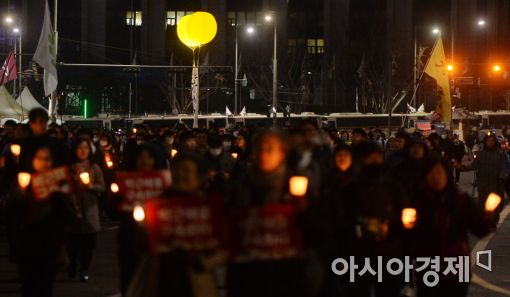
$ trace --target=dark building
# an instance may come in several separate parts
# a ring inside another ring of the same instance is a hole
[[[438,26],[441,30],[448,58],[456,65],[452,80],[458,77],[472,78],[473,85],[456,84],[459,95],[454,104],[487,109],[486,96],[494,100],[494,109],[505,103],[508,56],[510,0],[356,0],[254,0],[250,1],[226,0],[78,0],[60,1],[58,19],[59,43],[59,62],[75,63],[135,64],[189,66],[192,60],[191,51],[177,39],[176,26],[182,17],[198,10],[211,12],[218,22],[218,34],[212,42],[200,50],[200,66],[228,66],[230,67],[203,69],[201,77],[201,112],[223,112],[226,105],[234,109],[234,57],[236,38],[239,48],[240,79],[247,77],[247,82],[240,83],[240,105],[252,112],[263,112],[271,101],[272,87],[273,31],[277,27],[278,87],[279,110],[288,104],[293,111],[333,112],[338,111],[385,112],[401,98],[400,111],[413,94],[415,58],[420,72],[436,37],[430,33],[432,26]],[[190,68],[177,69],[93,67],[60,67],[59,89],[64,99],[61,107],[67,112],[79,112],[82,98],[90,98],[95,111],[127,112],[130,89],[132,96],[132,113],[152,112],[169,113],[175,107],[182,112],[189,112]],[[44,0],[1,0],[0,5],[21,19],[24,41],[24,70],[30,70],[29,60],[36,47],[43,18]],[[434,82],[426,78],[421,81],[416,104],[425,103],[428,111],[434,107]],[[4,25],[0,33],[0,47],[5,54],[13,45],[13,36]],[[26,74],[24,82],[36,91],[41,89],[41,83]],[[493,63],[499,63],[503,69],[499,74],[490,70]],[[248,26],[256,27],[253,35],[245,34]],[[263,18],[268,12],[274,17],[269,23]],[[486,20],[485,28],[476,22]],[[49,0],[52,12],[54,0]]]

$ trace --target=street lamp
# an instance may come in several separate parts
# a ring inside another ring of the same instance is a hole
[[[501,72],[502,68],[499,64],[493,64],[491,69],[493,73],[493,75],[491,75],[491,80],[489,86],[489,106],[490,110],[492,110],[493,104],[493,88],[494,80],[500,72]]]
[[[277,109],[277,77],[278,73],[277,52],[277,23],[275,19],[274,21],[274,13],[270,13],[265,15],[265,18],[266,22],[273,22],[274,28],[274,42],[273,63],[273,85],[272,104],[276,111]]]
[[[235,26],[235,68],[234,73],[235,71],[234,86],[235,84],[234,93],[235,91],[234,100],[235,98],[234,107],[234,114],[237,114],[238,90],[239,75],[238,58],[239,49],[238,42],[238,29],[239,25],[237,23],[232,25]],[[255,32],[255,27],[251,25],[248,25],[246,29],[246,33],[249,35],[253,35]]]
[[[8,15],[5,19],[5,23],[10,24],[12,24],[14,20],[13,21],[13,17],[9,16]]]
[[[246,30],[247,33],[251,35],[252,34],[255,32],[255,28],[252,26],[248,26]]]
[[[477,23],[479,27],[484,27],[486,25],[486,21],[483,19],[479,19]]]
[[[448,64],[447,67],[447,71],[449,72],[453,72],[454,70],[454,65],[450,64]]]
[[[435,35],[439,35],[441,32],[442,31],[438,28],[436,27],[432,29],[432,33]]]

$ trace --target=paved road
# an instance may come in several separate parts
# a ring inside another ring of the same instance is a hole
[[[103,297],[115,296],[118,292],[118,278],[116,253],[115,226],[107,223],[99,235],[97,249],[90,272],[91,280],[87,283],[81,283],[75,280],[69,280],[64,272],[59,274],[55,287],[55,297],[88,297],[92,296]],[[475,238],[472,239],[472,245],[484,249],[492,249],[492,273],[475,267],[472,272],[482,281],[474,280],[469,292],[469,297],[495,297],[510,296],[510,214],[501,222],[498,232],[491,237],[481,241]],[[8,263],[5,238],[3,231],[0,227],[0,297],[19,296],[19,285],[15,266]],[[472,172],[462,173],[460,186],[464,191],[471,193]],[[507,290],[506,294],[496,291]],[[505,211],[509,212],[510,208]]]
[[[105,297],[115,295],[118,291],[119,285],[116,252],[116,227],[111,224],[107,224],[103,227],[103,231],[99,233],[97,249],[93,261],[90,273],[90,279],[88,283],[83,283],[78,280],[72,280],[68,278],[66,272],[59,273],[55,286],[54,297]],[[15,296],[19,296],[19,284],[15,265],[9,264],[7,260],[7,247],[4,230],[0,228],[0,297]]]

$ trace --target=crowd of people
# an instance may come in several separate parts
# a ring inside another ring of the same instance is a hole
[[[438,283],[430,288],[422,279],[426,271],[417,272],[407,284],[403,277],[380,272],[383,275],[365,274],[349,282],[349,276],[332,273],[332,263],[335,259],[352,257],[362,267],[368,258],[375,264],[380,256],[386,264],[390,258],[459,257],[469,255],[468,233],[481,237],[493,231],[504,202],[487,206],[487,197],[492,193],[505,197],[505,181],[508,175],[507,156],[500,148],[498,137],[492,133],[470,139],[472,146],[465,145],[458,136],[447,131],[441,136],[433,132],[426,136],[401,130],[387,138],[379,128],[359,128],[347,131],[318,127],[316,120],[303,120],[296,127],[245,126],[230,128],[190,129],[184,125],[152,127],[147,122],[122,131],[48,124],[47,112],[41,109],[30,110],[28,125],[6,121],[1,134],[1,178],[2,221],[7,227],[10,260],[18,265],[23,296],[52,296],[53,281],[58,272],[65,268],[69,277],[87,282],[98,235],[106,221],[118,224],[118,263],[122,296],[400,296],[406,287],[414,287],[418,296],[466,296],[469,282],[458,282],[458,277],[440,274]],[[228,218],[241,209],[261,209],[268,206],[289,206],[296,215],[296,227],[300,240],[298,252],[288,256],[258,258],[236,261],[228,254],[236,239],[226,239],[226,246],[199,249],[178,246],[155,253],[150,249],[146,227],[133,216],[133,208],[122,207],[124,197],[114,188],[118,172],[171,172],[171,185],[156,200],[188,199],[199,197],[207,204],[209,197],[220,197],[227,224],[231,222]],[[64,168],[70,179],[43,198],[40,191],[30,190],[30,185],[23,183],[20,173],[32,175],[32,189],[49,182],[53,175],[43,175],[57,168]],[[457,188],[461,171],[476,170],[477,199]],[[306,177],[306,193],[296,198],[289,181],[293,177]],[[412,210],[412,220],[404,221],[403,210]],[[480,145],[476,158],[471,158],[472,147]]]

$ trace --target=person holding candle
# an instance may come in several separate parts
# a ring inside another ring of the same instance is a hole
[[[119,163],[119,155],[115,146],[112,142],[112,138],[110,134],[106,133],[102,133],[99,139],[98,145],[99,149],[104,157],[104,159],[102,162],[98,163],[103,171],[105,184],[108,185],[112,183],[114,179],[115,170]],[[98,198],[98,202],[100,217],[102,221],[107,221],[106,211],[108,198],[107,192],[103,192]]]
[[[173,156],[172,155],[172,151],[175,150],[175,144],[174,146],[175,140],[175,134],[172,130],[167,130],[163,132],[162,133],[159,140],[159,145],[163,150],[165,154],[167,161],[170,162]]]
[[[53,283],[59,267],[63,264],[65,255],[63,247],[65,240],[65,230],[76,221],[70,197],[62,192],[54,192],[44,200],[36,200],[32,191],[27,190],[30,186],[20,179],[21,184],[25,189],[12,190],[12,199],[8,201],[6,222],[10,248],[10,257],[18,266],[21,283],[21,295],[25,297],[52,297]],[[52,170],[56,161],[56,155],[48,144],[44,142],[33,142],[31,147],[33,154],[30,158],[31,162],[30,167],[24,172],[25,178]]]
[[[404,258],[404,237],[405,231],[402,221],[402,210],[410,206],[404,191],[400,185],[384,175],[384,157],[383,152],[377,144],[372,142],[360,142],[353,149],[357,150],[356,157],[354,161],[356,169],[353,181],[345,185],[336,198],[332,199],[325,215],[327,229],[324,234],[328,236],[324,237],[325,258],[335,257],[348,258],[354,255],[356,263],[363,263],[365,258],[370,258],[370,263],[377,263],[377,257],[382,255],[384,266],[390,258]],[[386,272],[382,276],[382,282],[378,282],[376,276],[366,274],[356,278],[356,282],[350,283],[348,279],[342,277],[339,279],[344,296],[371,296],[373,290],[376,297],[381,296],[387,297],[400,296],[400,292],[404,285],[404,280],[399,276],[393,276]]]
[[[119,205],[121,201],[121,197],[116,195],[111,198],[111,205],[112,213],[119,218],[119,226],[117,238],[118,254],[118,261],[120,273],[120,289],[122,296],[126,296],[128,287],[142,260],[146,249],[146,241],[144,238],[144,233],[140,226],[133,218],[132,211],[119,210]],[[167,169],[165,159],[160,150],[156,147],[147,143],[143,143],[134,147],[129,151],[124,164],[123,170],[130,171],[142,171],[147,172],[157,170]]]
[[[448,177],[446,166],[439,159],[431,158],[426,161],[424,166],[425,178],[425,189],[421,191],[416,199],[416,222],[411,234],[412,254],[417,257],[449,257],[470,256],[470,251],[468,234],[473,234],[479,237],[484,237],[495,229],[496,223],[494,212],[499,203],[489,203],[484,210],[478,207],[473,199],[468,195],[459,191]],[[439,296],[448,296],[461,297],[466,296],[469,283],[459,283],[457,276],[451,274],[444,277],[441,273],[438,285],[432,288],[422,283],[422,274],[417,276],[418,284],[418,297]]]
[[[453,166],[456,168],[462,170],[476,170],[476,181],[475,181],[478,192],[478,199],[479,207],[483,208],[486,199],[491,192],[497,193],[504,198],[504,180],[507,174],[507,170],[505,154],[502,150],[495,134],[492,133],[485,136],[483,142],[483,150],[478,152],[475,159],[469,164],[463,165],[453,159]],[[499,214],[500,209],[498,211]]]
[[[255,136],[253,149],[254,157],[254,164],[246,170],[242,176],[233,183],[231,193],[226,204],[230,211],[246,208],[260,208],[266,206],[282,204],[287,205],[296,205],[303,201],[306,201],[305,197],[293,197],[290,193],[290,174],[286,164],[288,149],[288,143],[282,134],[274,131],[265,131]],[[231,263],[227,270],[228,296],[237,297],[247,297],[264,296],[268,297],[279,296],[301,296],[305,294],[304,290],[303,259],[299,258],[284,259],[252,260],[245,263]]]
[[[140,267],[136,277],[131,283],[135,286],[141,285],[142,290],[139,295],[158,297],[170,296],[187,297],[211,297],[220,296],[215,277],[215,269],[226,261],[226,252],[220,248],[203,248],[189,249],[178,244],[170,250],[150,253],[145,250],[147,264]],[[181,155],[173,160],[171,168],[172,178],[172,186],[156,199],[173,200],[181,200],[196,199],[207,202],[209,197],[206,191],[206,169],[203,165],[201,160],[192,155]]]
[[[91,161],[92,153],[90,141],[85,138],[81,138],[76,141],[74,152],[75,161],[72,166],[73,171],[77,178],[77,187],[73,195],[76,214],[79,219],[79,221],[71,227],[68,233],[68,248],[70,263],[68,275],[72,279],[79,273],[80,280],[84,282],[88,281],[89,277],[88,273],[94,250],[96,246],[97,234],[101,229],[100,225],[98,203],[98,198],[105,190],[105,183],[102,170],[98,165]]]

